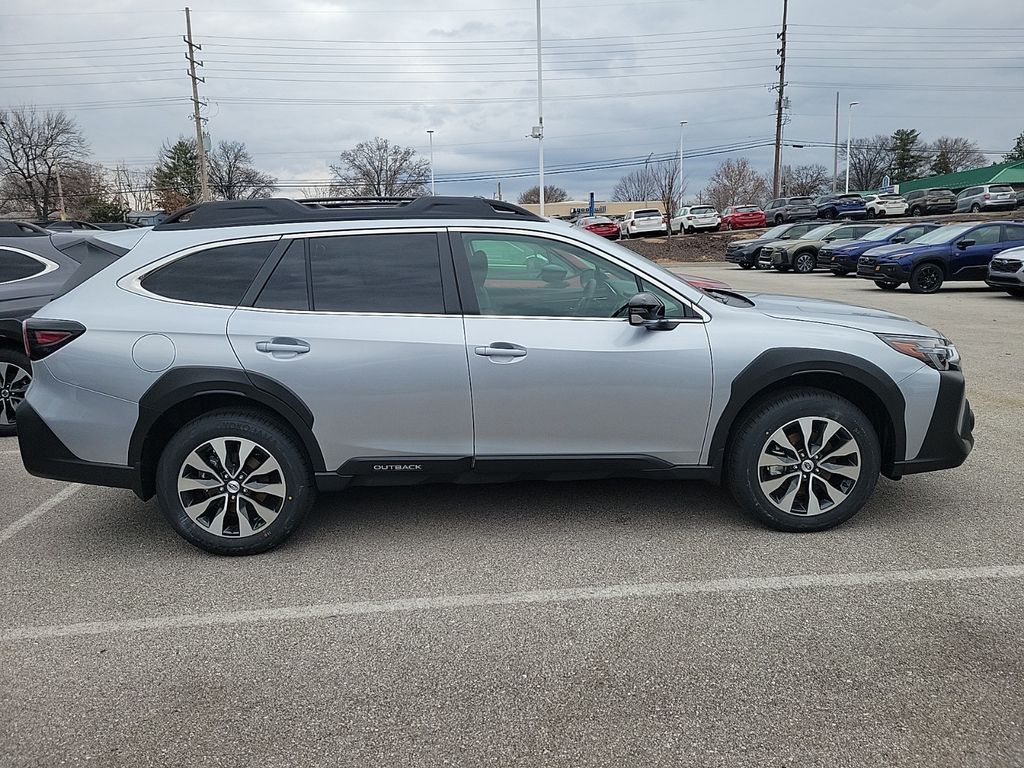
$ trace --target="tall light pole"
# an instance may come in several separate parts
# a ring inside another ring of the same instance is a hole
[[[544,153],[543,148],[543,90],[542,67],[542,41],[541,18],[541,0],[536,0],[537,52],[537,92],[538,114],[538,124],[533,133],[538,140],[539,188],[539,212],[542,217],[545,213]]]
[[[851,149],[852,121],[853,107],[861,103],[857,101],[853,101],[849,103],[847,144],[846,149],[847,155],[847,159],[845,181],[845,192],[849,194],[850,186],[850,164],[851,158],[850,153]]]
[[[679,197],[679,205],[682,205],[683,193],[683,130],[689,121],[681,120],[680,125],[679,150],[678,157]],[[670,213],[670,219],[672,214]]]
[[[435,188],[434,165],[434,159],[432,138],[435,130],[429,129],[427,130],[430,148],[429,152],[430,158],[430,170],[431,192],[431,196],[435,196],[436,193]]]

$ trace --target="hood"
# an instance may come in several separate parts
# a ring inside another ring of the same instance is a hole
[[[869,250],[865,255],[876,258],[881,258],[887,260],[897,260],[906,256],[915,256],[932,253],[939,254],[947,254],[949,249],[949,244],[936,244],[916,246],[912,243],[891,244]]]
[[[743,293],[746,297],[755,303],[754,309],[772,318],[822,323],[856,329],[874,333],[883,333],[928,336],[943,336],[938,331],[905,317],[889,312],[831,301],[801,297],[769,294]]]

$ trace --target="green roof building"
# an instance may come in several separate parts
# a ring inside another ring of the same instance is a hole
[[[1009,184],[1020,190],[1024,189],[1024,161],[1015,161],[954,173],[928,177],[900,183],[898,191],[902,194],[915,190],[935,187],[948,188],[958,192],[971,186],[990,184]]]

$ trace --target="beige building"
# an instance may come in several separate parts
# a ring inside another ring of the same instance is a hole
[[[622,217],[629,211],[644,208],[654,208],[664,213],[664,205],[659,201],[627,201],[623,202],[595,201],[595,214],[613,217]],[[568,201],[553,203],[545,202],[545,216],[552,216],[567,219],[586,214],[589,209],[589,201],[584,200],[580,201]],[[535,213],[539,213],[539,204],[526,204],[522,206]]]

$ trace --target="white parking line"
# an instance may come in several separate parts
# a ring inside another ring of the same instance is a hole
[[[522,592],[456,595],[400,599],[377,602],[354,602],[153,617],[148,618],[15,628],[0,632],[0,642],[25,641],[55,638],[214,626],[247,624],[260,622],[310,620],[419,611],[442,611],[462,608],[560,603],[637,598],[656,598],[689,595],[852,587],[923,582],[953,582],[986,579],[1024,578],[1024,565],[1005,565],[1000,566],[767,577],[614,585],[610,586],[536,590]]]
[[[34,521],[73,495],[84,486],[78,485],[69,485],[34,509],[0,531],[0,544],[5,542]]]

